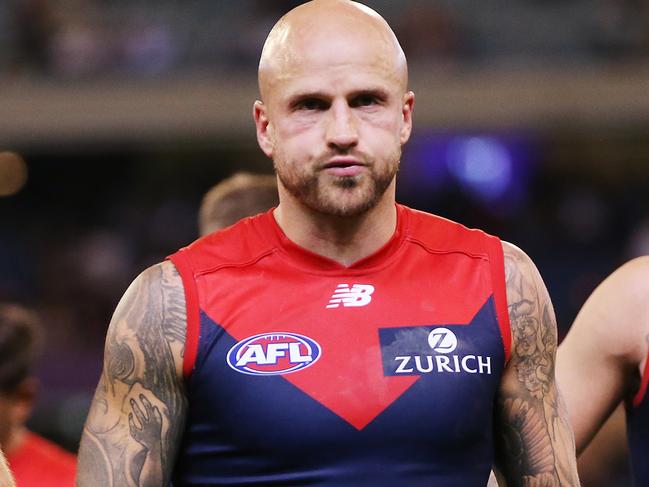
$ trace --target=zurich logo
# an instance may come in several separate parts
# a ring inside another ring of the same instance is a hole
[[[274,332],[252,336],[240,341],[229,350],[227,357],[227,364],[237,372],[253,375],[281,375],[297,371],[313,365],[321,356],[321,346],[311,338],[299,334],[280,332]]]
[[[435,352],[447,354],[453,352],[458,346],[457,338],[453,332],[447,328],[439,327],[441,328],[436,328],[431,331],[428,337],[428,344]]]

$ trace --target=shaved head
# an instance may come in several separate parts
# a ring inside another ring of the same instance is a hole
[[[394,33],[388,24],[377,12],[362,4],[347,0],[313,0],[297,7],[282,17],[272,29],[264,45],[259,66],[259,87],[261,98],[265,101],[276,84],[294,73],[294,69],[311,56],[315,46],[328,45],[328,56],[323,57],[322,62],[330,64],[347,62],[345,54],[351,50],[365,50],[365,56],[374,57],[374,61],[382,66],[386,73],[390,73],[404,93],[407,89],[408,75],[405,55]]]
[[[255,102],[253,109],[259,145],[272,160],[278,177],[279,211],[290,205],[321,214],[345,218],[361,216],[383,202],[386,208],[393,208],[395,177],[400,162],[401,148],[411,134],[414,94],[407,91],[407,65],[404,53],[388,23],[373,10],[361,4],[347,0],[312,0],[290,11],[274,26],[264,46],[259,67],[259,86],[262,99]]]

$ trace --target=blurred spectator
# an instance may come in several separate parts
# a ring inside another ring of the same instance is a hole
[[[258,61],[258,52],[272,19],[300,4],[304,0],[200,0],[182,3],[166,0],[154,2],[104,2],[97,0],[14,0],[9,7],[0,7],[0,26],[9,32],[0,32],[0,41],[5,41],[0,50],[0,65],[7,63],[19,71],[75,78],[98,77],[107,75],[156,76],[192,72],[224,72],[253,69]],[[521,2],[502,9],[494,8],[494,3],[478,3],[465,1],[427,2],[416,0],[397,2],[376,0],[371,6],[379,9],[397,29],[406,54],[416,63],[468,66],[477,61],[546,66],[548,61],[588,64],[594,61],[616,62],[649,57],[649,4],[641,0],[598,0],[594,2],[567,2],[547,1]]]
[[[444,64],[458,60],[462,50],[462,42],[459,26],[450,12],[437,5],[427,4],[411,4],[405,7],[397,25],[396,33],[409,60],[416,63],[424,63],[431,62],[437,64]]]
[[[257,175],[245,172],[239,172],[213,186],[204,196],[199,212],[199,229],[201,236],[231,225],[242,218],[255,215],[270,209],[279,203],[276,178],[270,175]]]
[[[49,70],[50,56],[50,45],[57,28],[53,6],[49,0],[19,0],[15,3],[14,18],[16,29],[16,38],[14,64],[19,71],[24,69],[42,74]]]
[[[647,15],[648,7],[644,1],[634,0],[600,0],[594,4],[591,13],[591,23],[589,33],[589,39],[591,47],[599,57],[613,61],[624,61],[640,55],[644,52],[646,56],[647,26]]]
[[[18,305],[0,304],[0,444],[4,450],[19,487],[65,487],[74,485],[76,462],[75,457],[54,444],[30,431],[25,426],[36,397],[37,381],[31,374],[38,351],[43,342],[42,330],[38,317],[32,312]]]
[[[145,74],[155,75],[169,71],[173,66],[173,62],[175,55],[175,49],[173,41],[169,32],[164,26],[151,23],[144,23],[130,32],[125,43],[125,60],[129,71]]]
[[[61,24],[56,35],[51,40],[50,53],[51,74],[68,78],[76,78],[101,74],[107,71],[115,70],[115,46],[116,40],[113,35],[104,31],[107,23],[105,19],[98,19],[99,13],[92,14],[84,10],[61,15]]]

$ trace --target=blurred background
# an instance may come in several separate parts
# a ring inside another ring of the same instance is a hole
[[[271,173],[271,165],[257,147],[251,113],[256,93],[256,65],[264,38],[278,17],[301,1],[256,0],[2,0],[0,6],[0,298],[35,306],[45,317],[49,342],[38,372],[43,386],[31,427],[74,452],[101,367],[103,340],[113,308],[132,279],[141,271],[197,237],[197,207],[205,190],[238,169]],[[537,264],[551,292],[562,337],[587,296],[608,273],[633,256],[649,253],[649,3],[643,0],[491,0],[480,2],[465,0],[367,0],[392,24],[409,58],[412,87],[416,93],[415,132],[403,155],[398,200],[493,233],[523,248]],[[607,473],[601,485],[628,485],[624,462]]]

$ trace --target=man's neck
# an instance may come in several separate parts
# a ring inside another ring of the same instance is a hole
[[[397,218],[394,195],[389,189],[376,206],[361,215],[353,217],[338,217],[315,212],[294,201],[282,202],[274,212],[274,216],[278,224],[288,238],[296,244],[313,252],[347,266],[372,254],[385,245],[393,235],[396,229]]]

